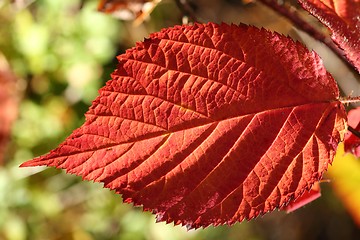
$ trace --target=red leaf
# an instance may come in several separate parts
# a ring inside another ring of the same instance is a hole
[[[4,156],[9,138],[12,124],[15,120],[17,116],[18,105],[18,101],[16,87],[16,78],[9,68],[5,62],[0,61],[0,110],[1,108],[0,115],[0,164],[3,164]]]
[[[47,165],[65,169],[86,179],[105,183],[105,187],[122,194],[125,202],[131,202],[157,214],[158,220],[186,225],[190,228],[228,223],[249,219],[287,204],[319,180],[334,156],[334,152],[341,137],[339,132],[344,130],[345,110],[338,100],[338,88],[332,77],[326,71],[317,55],[289,38],[254,27],[209,24],[204,25],[178,26],[156,33],[118,57],[120,64],[86,115],[86,123],[65,140],[59,147],[46,155],[27,162],[21,166]]]
[[[347,131],[344,141],[344,146],[345,152],[349,152],[355,155],[356,157],[360,157],[360,137],[355,135],[349,131]],[[360,107],[357,108],[349,111],[348,116],[348,125],[351,127],[360,134]]]
[[[344,51],[344,53],[347,58],[360,73],[360,4],[360,0],[299,0],[303,8],[308,11],[317,18],[332,31],[332,40]]]
[[[290,204],[284,208],[288,213],[292,212],[315,200],[320,197],[321,197],[321,190],[320,185],[317,181],[309,191],[306,191],[299,197],[294,201],[290,202]]]

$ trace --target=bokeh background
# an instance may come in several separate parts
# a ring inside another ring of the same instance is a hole
[[[252,221],[239,223],[232,226],[211,227],[188,231],[182,227],[171,224],[155,223],[155,217],[149,213],[122,203],[122,198],[97,183],[82,182],[80,177],[67,175],[64,171],[39,167],[22,169],[18,167],[22,162],[45,153],[54,148],[84,121],[84,114],[97,94],[98,89],[105,84],[117,64],[116,57],[151,33],[187,20],[174,1],[164,0],[156,6],[148,18],[136,25],[131,21],[122,20],[96,11],[98,0],[0,0],[0,240],[98,240],[157,240],[196,239],[308,239],[360,239],[360,192],[355,190],[360,187],[360,160],[340,152],[334,165],[339,165],[336,172],[330,168],[330,173],[324,177],[332,183],[321,183],[323,197],[290,214],[276,211]],[[199,21],[237,23],[242,22],[275,30],[304,42],[321,54],[328,68],[340,85],[343,95],[360,95],[359,76],[321,44],[294,28],[292,24],[269,9],[254,1],[218,0],[200,0],[190,2]],[[304,17],[315,26],[319,26],[316,20],[301,12]],[[5,148],[5,139],[9,140]]]

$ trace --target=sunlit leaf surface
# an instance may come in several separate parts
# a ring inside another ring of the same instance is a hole
[[[157,220],[186,225],[190,228],[204,227],[209,225],[230,224],[246,219],[250,219],[279,207],[284,206],[310,188],[319,180],[331,161],[344,128],[345,109],[337,99],[339,93],[335,81],[326,71],[317,55],[289,38],[254,27],[210,24],[202,25],[178,26],[156,33],[118,57],[119,64],[110,81],[100,90],[100,94],[87,113],[85,124],[74,132],[56,149],[46,155],[27,162],[21,166],[47,165],[62,168],[87,180],[99,181],[123,196],[125,202],[131,202],[157,214]]]

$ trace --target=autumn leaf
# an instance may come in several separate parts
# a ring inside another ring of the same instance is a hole
[[[18,106],[18,99],[16,87],[16,78],[10,69],[6,61],[0,56],[0,107],[1,111],[0,112],[0,164],[2,164],[4,160],[4,155],[6,150],[7,144],[9,140],[12,123],[14,122],[17,116]]]
[[[304,192],[303,195],[302,195],[295,200],[290,202],[289,205],[285,206],[284,210],[285,210],[289,213],[294,211],[315,200],[321,197],[321,192],[320,183],[318,182],[316,182],[312,187],[310,190]]]
[[[346,208],[356,223],[360,228],[360,210],[359,206],[360,198],[360,190],[359,186],[360,180],[360,161],[354,155],[345,153],[344,148],[344,144],[341,143],[338,148],[335,158],[334,165],[328,170],[327,176],[331,179],[331,183],[334,189],[336,194],[343,203]]]
[[[317,18],[325,25],[329,28],[332,33],[332,40],[343,50],[345,55],[355,68],[360,72],[360,4],[360,0],[299,0],[303,8],[308,11]]]
[[[133,12],[141,12],[141,10],[144,4],[148,2],[150,2],[153,0],[101,0],[99,1],[98,10],[101,11],[111,13],[116,12],[114,11],[126,10],[126,9]]]
[[[156,214],[158,221],[174,222],[191,228],[204,227],[211,225],[230,224],[257,216],[284,206],[301,195],[320,179],[332,160],[343,129],[346,116],[343,106],[338,100],[339,92],[335,81],[325,69],[318,55],[307,50],[303,45],[279,34],[252,27],[210,23],[169,28],[153,34],[147,39],[118,57],[119,65],[86,114],[86,123],[70,135],[59,147],[48,154],[24,163],[22,167],[45,165],[64,169],[85,179],[99,182],[121,194],[125,202],[132,203]]]
[[[116,17],[123,20],[131,20],[136,19],[134,23],[138,24],[145,20],[144,19],[148,17],[152,11],[161,0],[99,0],[98,10],[110,14]]]
[[[352,127],[353,131],[359,133],[356,135],[348,130],[346,134],[344,141],[344,146],[345,152],[353,153],[356,157],[360,157],[360,107],[358,107],[358,108],[350,110],[348,113],[348,123],[349,127]]]

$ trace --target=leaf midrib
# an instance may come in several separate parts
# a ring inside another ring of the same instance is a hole
[[[261,114],[266,112],[268,111],[272,112],[273,111],[277,111],[282,109],[286,109],[307,106],[305,105],[319,104],[335,102],[336,101],[333,101],[329,102],[320,102],[310,103],[292,106],[283,107],[271,109],[266,110],[258,112],[250,113],[244,115],[227,118],[219,120],[215,120],[211,122],[205,124],[192,126],[188,128],[183,128],[172,131],[156,132],[136,138],[133,138],[132,141],[127,141],[119,143],[109,144],[99,148],[86,150],[80,150],[71,154],[58,156],[54,158],[63,157],[68,157],[84,153],[86,153],[94,151],[98,151],[106,149],[124,144],[134,143],[137,142],[150,139],[156,137],[163,136],[165,137],[174,133],[191,129],[207,125],[207,124],[211,124],[218,123],[222,121],[225,121],[241,117],[247,117],[253,115]],[[136,121],[137,120],[122,118],[124,117],[115,116],[103,115],[105,116],[100,115],[90,114],[99,117],[111,117],[120,118],[132,121]],[[99,136],[103,137],[103,136],[92,133],[84,133],[84,134],[80,136],[86,135]],[[71,145],[67,145],[72,147],[74,147]]]

